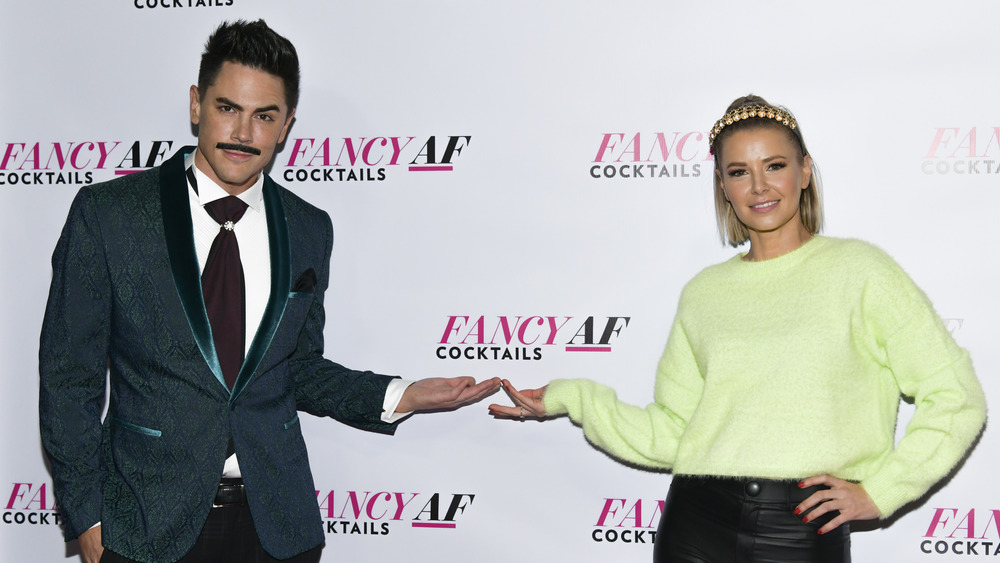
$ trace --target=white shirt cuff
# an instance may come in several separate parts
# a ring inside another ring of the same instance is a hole
[[[414,381],[396,378],[390,381],[386,390],[381,417],[382,422],[393,423],[411,414],[410,412],[398,413],[395,411],[405,391]]]

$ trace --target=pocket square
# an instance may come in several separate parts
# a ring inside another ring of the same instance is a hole
[[[299,276],[293,285],[292,292],[312,292],[316,284],[317,280],[315,272],[313,268],[309,268]]]

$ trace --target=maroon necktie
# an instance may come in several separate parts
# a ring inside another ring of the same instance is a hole
[[[244,359],[245,341],[245,284],[238,243],[234,230],[234,224],[240,220],[249,206],[236,196],[228,196],[206,204],[205,208],[211,217],[220,224],[220,230],[211,247],[202,276],[202,287],[205,304],[212,329],[213,339],[226,384],[232,389]]]

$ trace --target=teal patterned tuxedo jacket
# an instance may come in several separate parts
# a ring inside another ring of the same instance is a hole
[[[157,168],[82,189],[73,203],[52,259],[53,277],[42,330],[40,352],[40,419],[42,442],[51,462],[56,496],[61,507],[67,541],[101,521],[104,544],[117,553],[140,561],[176,561],[192,547],[207,517],[221,476],[229,435],[234,441],[254,522],[263,546],[272,556],[283,559],[319,545],[325,539],[297,411],[330,416],[357,427],[390,433],[396,428],[379,420],[389,377],[350,370],[323,358],[324,292],[328,285],[333,234],[329,216],[266,178],[263,189],[271,258],[271,289],[267,309],[231,393],[226,386],[216,355],[203,300],[183,163],[188,146]],[[100,420],[108,369],[111,384],[107,418]]]

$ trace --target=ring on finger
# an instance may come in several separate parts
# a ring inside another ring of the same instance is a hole
[[[524,420],[524,409],[522,405],[520,408],[520,419]]]

